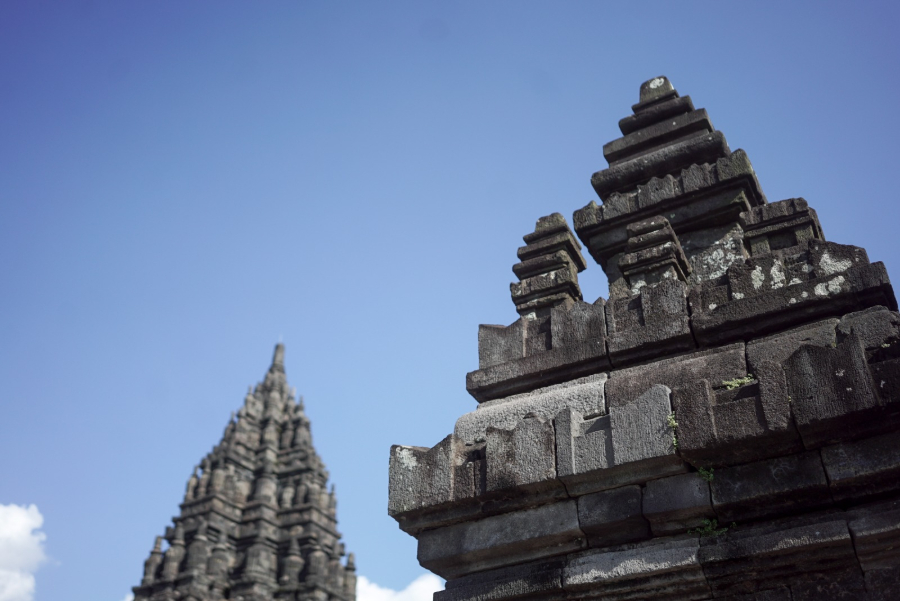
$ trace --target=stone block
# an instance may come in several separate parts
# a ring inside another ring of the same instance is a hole
[[[580,251],[581,246],[569,229],[564,217],[559,212],[548,217],[554,217],[560,221],[550,230],[542,230],[539,222],[536,231],[523,237],[528,245],[518,248],[517,255],[520,261],[526,261],[544,255],[551,255],[558,252],[564,252],[569,258],[578,272],[583,271],[587,265]]]
[[[577,271],[571,263],[546,273],[542,273],[526,278],[519,282],[510,284],[510,293],[518,311],[521,315],[556,303],[557,298],[553,295],[567,295],[574,299],[581,300],[581,292],[578,284]]]
[[[609,366],[606,347],[605,301],[601,300],[592,305],[578,301],[562,303],[551,307],[545,316],[521,320],[509,327],[515,329],[507,334],[498,326],[483,326],[479,332],[480,349],[480,369],[466,375],[466,390],[480,402],[502,398],[601,372]],[[493,363],[507,356],[512,359],[501,363]],[[521,352],[519,348],[518,330],[521,330]],[[520,358],[512,358],[520,352]]]
[[[730,595],[726,597],[716,597],[725,601],[792,601],[791,592],[789,588],[785,587],[781,587],[776,589],[770,589],[754,593],[735,595]]]
[[[389,476],[389,514],[395,516],[412,511],[468,498],[474,496],[474,479],[470,480],[471,472],[465,468],[467,450],[463,442],[454,436],[450,435],[431,449],[420,447],[394,445],[391,449]]]
[[[557,471],[560,477],[569,477],[599,470],[606,470],[614,465],[612,442],[611,425],[609,416],[585,419],[577,410],[566,408],[558,414],[555,421],[557,450]]]
[[[780,365],[767,362],[757,363],[757,377],[734,387],[735,382],[716,390],[704,379],[672,392],[673,404],[678,425],[677,433],[679,453],[688,461],[700,467],[714,467],[742,463],[800,452],[803,447],[792,419],[784,374]]]
[[[770,290],[747,297],[738,298],[734,295],[725,304],[705,302],[706,289],[694,289],[689,298],[692,315],[692,325],[696,341],[706,345],[722,344],[738,338],[750,338],[764,335],[814,320],[843,314],[844,312],[881,304],[894,310],[896,303],[883,263],[874,263],[852,267],[846,271],[830,276],[814,278],[794,283],[794,276],[788,272],[784,274],[786,281],[784,286],[775,287],[776,276],[760,271],[771,282]],[[752,271],[749,276],[752,285],[753,277]]]
[[[674,433],[669,425],[669,418],[671,414],[670,391],[666,386],[655,384],[631,403],[619,406],[610,411],[611,428],[614,464],[619,465],[660,457],[674,455],[673,437]]]
[[[869,260],[865,249],[850,245],[839,244],[823,240],[811,240],[808,247],[814,278],[826,278],[833,275],[846,272],[852,268],[868,265]]]
[[[605,312],[606,301],[601,298],[594,303],[576,302],[570,307],[563,306],[555,307],[551,310],[550,328],[551,332],[551,345],[553,349],[572,347],[576,348],[585,343],[595,345],[602,355],[606,345],[607,330]]]
[[[619,121],[619,128],[623,135],[626,135],[660,121],[695,110],[690,96],[684,96],[670,99],[648,107],[636,114],[624,118]]]
[[[481,571],[563,554],[583,548],[585,544],[585,538],[579,527],[575,500],[569,500],[499,515],[424,531],[419,534],[418,559],[422,566],[447,579]]]
[[[591,341],[580,345],[551,350],[517,360],[468,373],[466,377],[466,389],[479,403],[522,393],[604,371],[609,368],[606,348]]]
[[[823,599],[853,601],[869,601],[862,573],[857,566],[846,569],[840,569],[823,573],[805,574],[797,578],[791,587],[792,601],[819,601]]]
[[[712,519],[716,517],[712,507],[708,482],[695,473],[687,473],[649,481],[644,488],[642,512],[644,516],[650,523],[650,528],[655,536],[665,536],[701,526],[704,519]]]
[[[586,551],[571,558],[563,573],[563,585],[575,598],[626,599],[706,599],[710,596],[698,555],[699,546],[696,537],[674,539],[663,543],[651,541],[624,550],[614,551]]]
[[[479,369],[485,369],[489,367],[525,357],[525,333],[524,320],[521,318],[509,326],[491,325],[479,325],[478,338],[479,360]]]
[[[876,395],[864,352],[858,335],[851,335],[835,348],[820,348],[812,346],[802,346],[784,362],[796,425],[807,448],[815,448],[824,444],[856,438],[865,434],[881,430],[885,426],[877,419],[883,412],[880,399]]]
[[[607,305],[607,320],[609,331],[608,343],[610,358],[614,365],[621,366],[647,359],[692,349],[695,345],[690,329],[690,322],[683,281],[665,280],[656,284],[644,286],[631,297],[612,299]]]
[[[900,433],[894,432],[854,442],[823,447],[821,451],[822,459],[830,484],[831,491],[835,501],[864,498],[879,495],[900,489]]]
[[[626,194],[613,194],[608,202],[604,203],[602,216],[597,213],[601,208],[591,204],[584,208],[585,227],[579,231],[579,236],[587,243],[591,254],[609,276],[611,293],[617,289],[614,282],[618,254],[624,252],[628,239],[627,226],[631,221],[664,214],[677,233],[685,252],[688,253],[687,240],[692,237],[703,238],[702,232],[717,228],[738,229],[735,223],[736,215],[749,209],[759,198],[750,186],[750,180],[738,180],[724,185],[716,184],[709,192],[689,194],[682,191],[676,178],[671,175],[653,180]],[[711,174],[715,172],[714,166],[700,165],[701,171]],[[738,247],[734,250],[742,257],[744,252]],[[699,222],[703,224],[704,230],[697,230]],[[700,275],[705,276],[707,270],[701,270]]]
[[[758,257],[752,257],[743,262],[734,264],[728,269],[727,274],[730,294],[732,299],[740,299],[752,297],[785,287],[788,281],[787,274],[783,260],[779,256],[765,255]]]
[[[900,340],[900,314],[881,306],[875,306],[864,310],[847,314],[842,317],[837,326],[837,334],[843,339],[855,333],[859,339],[862,346],[868,353],[877,352],[886,345],[890,346]]]
[[[603,148],[604,156],[611,165],[619,163],[664,145],[677,138],[700,132],[706,133],[711,132],[713,128],[705,108],[686,113],[652,124],[605,144]]]
[[[469,444],[485,440],[486,432],[489,427],[510,430],[529,413],[538,418],[553,419],[564,407],[570,407],[582,414],[591,417],[602,415],[606,413],[604,390],[607,374],[601,373],[542,388],[529,392],[480,403],[476,410],[460,417],[456,422],[454,433],[457,437]]]
[[[812,239],[824,239],[821,227],[815,212],[803,198],[793,198],[756,207],[740,216],[740,224],[744,232],[744,239],[753,256],[780,251],[791,252],[789,249],[802,245]]]
[[[900,567],[900,510],[891,510],[865,515],[849,520],[848,524],[854,543],[859,564],[865,572],[895,568]]]
[[[818,452],[810,451],[803,454],[773,459],[739,466],[717,469],[710,484],[714,508],[721,522],[743,521],[813,509],[829,505],[831,501],[826,475]]]
[[[864,576],[866,588],[869,593],[868,601],[896,601],[900,596],[900,567],[894,567],[889,569],[866,571]]]
[[[613,372],[605,387],[608,407],[623,406],[633,401],[655,384],[661,384],[671,389],[682,388],[688,384],[703,379],[719,386],[724,382],[746,377],[746,362],[743,342],[723,347],[660,360],[640,366],[617,370]]]
[[[555,489],[564,492],[560,483],[556,478],[555,439],[552,420],[527,416],[511,430],[488,427],[486,433],[485,459],[486,469],[486,490],[487,494],[515,489],[517,495],[527,494],[532,496],[536,493]]]
[[[571,494],[585,494],[649,480],[686,471],[686,467],[674,451],[673,433],[667,422],[670,414],[669,391],[663,386],[654,386],[630,404],[611,411],[608,418],[603,417],[585,421],[577,412],[566,410],[556,418],[557,438],[558,474]]]
[[[539,595],[540,599],[550,601],[566,599],[567,595],[562,588],[562,573],[565,562],[562,558],[537,561],[510,567],[493,569],[446,581],[445,590],[434,593],[434,601],[500,601],[510,599],[530,598]]]
[[[643,540],[651,537],[648,521],[642,516],[642,495],[641,486],[632,485],[581,496],[577,499],[579,523],[582,531],[587,535],[590,547],[606,547]]]
[[[766,361],[780,364],[787,359],[802,345],[811,345],[826,348],[831,348],[837,344],[835,329],[840,321],[836,319],[826,319],[794,328],[766,337],[758,338],[747,343],[747,362],[750,373],[757,374],[759,370],[758,366],[761,362]]]
[[[855,564],[854,550],[846,522],[836,520],[827,522],[785,528],[761,527],[744,531],[738,530],[719,537],[703,539],[698,555],[708,582],[716,598],[732,595],[757,593],[767,590],[791,586],[811,574],[843,570]]]
[[[660,177],[674,172],[678,172],[683,168],[695,163],[709,163],[731,154],[722,132],[715,131],[695,135],[685,140],[653,151],[630,160],[625,161],[593,174],[591,182],[597,195],[602,199],[606,199],[609,194],[632,187],[653,177]]]

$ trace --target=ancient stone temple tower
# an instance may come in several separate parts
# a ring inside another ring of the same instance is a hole
[[[706,114],[661,76],[643,84],[633,114],[618,122],[624,136],[603,146],[609,167],[592,175],[592,185],[600,199],[574,213],[575,236],[559,213],[541,218],[519,251],[511,294],[520,318],[509,326],[481,326],[478,335],[479,369],[467,375],[467,389],[480,405],[458,419],[453,433],[433,448],[398,446],[391,448],[389,513],[418,541],[418,562],[448,580],[435,601],[535,599],[716,599],[751,600],[900,599],[900,313],[883,264],[870,262],[864,249],[825,241],[816,213],[800,197],[768,204],[745,152],[731,148]],[[584,303],[576,277],[586,266],[578,239],[609,278],[609,298]]]
[[[336,527],[336,501],[333,487],[327,491],[328,472],[312,445],[309,419],[305,416],[303,403],[287,385],[284,370],[284,347],[279,343],[265,380],[248,393],[243,406],[227,425],[222,441],[204,458],[189,479],[180,515],[157,541],[145,563],[142,583],[133,589],[136,600],[195,601],[231,600],[354,601],[356,578],[352,553],[343,564],[344,547]],[[163,540],[167,541],[168,549],[162,550]]]

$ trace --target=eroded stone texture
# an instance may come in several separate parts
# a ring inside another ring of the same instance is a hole
[[[437,601],[720,599],[763,601],[838,599],[892,599],[900,597],[898,559],[900,495],[900,316],[884,265],[870,262],[863,248],[826,241],[816,213],[802,197],[767,203],[746,152],[731,149],[704,109],[681,97],[665,76],[645,81],[632,114],[619,122],[623,136],[603,146],[609,166],[590,178],[598,198],[573,214],[576,235],[609,279],[609,300],[582,301],[575,274],[585,267],[577,241],[559,213],[540,219],[520,250],[511,292],[520,319],[509,326],[480,326],[478,370],[467,374],[466,388],[481,405],[457,421],[455,434],[430,450],[396,446],[392,451],[390,514],[419,540],[419,562],[449,579]]]
[[[698,554],[708,583],[716,597],[731,595],[753,593],[767,589],[792,588],[806,579],[831,572],[836,567],[856,566],[854,550],[846,522],[838,520],[828,522],[782,529],[764,527],[706,539]]]
[[[650,537],[649,522],[642,516],[642,492],[640,486],[633,485],[585,495],[578,498],[578,518],[582,530],[588,537],[592,547],[604,547],[643,540]]]
[[[876,392],[860,337],[854,334],[848,337],[834,348],[823,348],[807,345],[801,346],[784,364],[788,379],[793,411],[798,429],[807,448],[814,448],[826,443],[852,439],[868,433],[881,431],[886,424],[877,419],[883,414],[883,405]]]
[[[588,551],[571,558],[563,573],[563,587],[580,598],[594,598],[612,599],[623,598],[658,599],[681,598],[709,599],[709,590],[700,565],[699,548],[696,538],[670,540],[661,544],[646,544],[619,551]]]
[[[759,361],[755,367],[756,374],[750,374],[740,379],[720,382],[715,389],[707,379],[699,380],[673,392],[673,405],[679,425],[677,432],[680,455],[695,465],[710,467],[738,464],[798,452],[803,449],[799,434],[794,426],[784,372],[779,364],[768,361]]]
[[[818,452],[811,451],[802,454],[716,470],[714,479],[710,483],[714,508],[718,516],[724,521],[750,520],[771,516],[795,513],[801,510],[815,509],[831,504],[826,475]]]
[[[145,564],[141,585],[133,588],[135,600],[169,601],[175,599],[214,601],[239,598],[249,601],[319,599],[351,601],[356,598],[356,579],[353,553],[342,561],[345,550],[336,527],[336,501],[333,487],[327,490],[328,473],[312,445],[309,419],[305,416],[303,403],[288,386],[284,371],[284,347],[279,343],[265,380],[248,392],[243,406],[227,425],[222,441],[204,458],[189,479],[181,513],[157,540]],[[392,502],[402,506],[416,495],[392,496]],[[431,487],[424,495],[441,495],[436,487]],[[161,551],[162,538],[169,541],[169,549]]]
[[[610,408],[609,416],[586,420],[571,409],[564,410],[557,418],[557,439],[558,473],[570,494],[583,494],[683,472],[687,468],[675,452],[674,433],[669,421],[671,410],[668,387],[655,385],[628,405]]]
[[[451,578],[496,567],[506,566],[585,547],[584,533],[580,530],[575,501],[570,500],[485,518],[478,521],[463,523],[425,531],[420,534],[418,557],[420,564],[445,578]]]
[[[483,441],[488,427],[511,429],[527,414],[546,419],[553,419],[565,406],[590,417],[606,414],[604,387],[607,378],[606,374],[597,374],[529,392],[479,404],[475,411],[465,414],[457,420],[454,432],[457,437],[469,444]]]
[[[643,496],[643,516],[649,520],[654,536],[662,536],[682,532],[690,528],[701,528],[705,520],[711,520],[717,518],[712,506],[708,480],[697,473],[688,473],[649,481],[646,485]],[[712,471],[708,477],[715,477]]]

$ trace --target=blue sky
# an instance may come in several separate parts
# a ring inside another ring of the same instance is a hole
[[[665,73],[751,159],[770,201],[803,195],[817,210],[828,240],[864,246],[900,282],[896,227],[900,85],[900,9],[895,3],[769,2],[32,2],[6,1],[0,5],[0,375],[4,391],[0,421],[0,504],[36,505],[43,519],[45,561],[36,574],[36,600],[120,601],[137,582],[153,541],[175,514],[193,465],[216,443],[247,388],[263,377],[275,343],[283,336],[289,382],[304,395],[316,445],[337,485],[339,523],[362,576],[383,587],[401,590],[421,574],[414,542],[386,515],[388,450],[392,443],[432,446],[449,433],[458,417],[476,406],[464,389],[464,374],[477,367],[477,324],[515,321],[508,290],[516,249],[539,217],[557,211],[568,216],[594,198],[588,178],[603,166],[602,145],[618,136],[617,121],[629,113],[642,81]],[[588,301],[606,293],[604,273],[593,263],[580,279]]]

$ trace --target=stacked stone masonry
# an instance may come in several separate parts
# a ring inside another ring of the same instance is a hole
[[[342,562],[345,551],[337,530],[335,489],[327,490],[328,472],[313,447],[309,421],[294,391],[287,386],[284,370],[284,346],[278,344],[272,364],[263,382],[248,392],[243,407],[230,419],[221,442],[204,458],[189,479],[180,515],[157,541],[145,564],[141,585],[133,588],[135,601],[218,601],[226,599],[245,601],[355,601],[356,580],[353,553]]]
[[[448,580],[435,601],[477,601],[523,599],[721,599],[742,600],[900,599],[900,313],[883,264],[870,262],[864,249],[825,241],[816,213],[801,197],[768,204],[745,152],[731,149],[705,113],[661,76],[644,83],[632,116],[619,121],[623,137],[603,147],[610,167],[593,175],[592,184],[601,201],[574,212],[574,233],[609,278],[609,298],[584,303],[577,282],[581,249],[560,213],[540,219],[520,253],[511,295],[521,318],[509,326],[479,326],[479,369],[467,375],[467,389],[480,405],[459,419],[453,433],[433,448],[395,446],[391,449],[389,511],[403,530],[417,538],[419,564]]]

